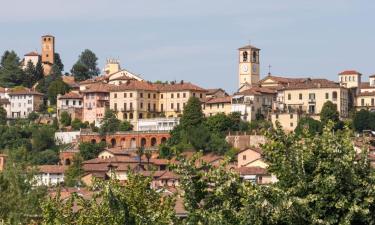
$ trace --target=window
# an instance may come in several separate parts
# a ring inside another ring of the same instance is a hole
[[[219,109],[219,102],[217,105],[217,109]]]
[[[79,100],[78,104],[81,105],[82,105],[82,102]]]
[[[180,111],[180,103],[177,103],[177,111]]]
[[[325,93],[325,99],[329,99],[329,93]]]
[[[124,103],[124,111],[128,110],[127,109],[127,103]]]
[[[364,99],[361,99],[361,106],[364,106]]]
[[[151,98],[151,94],[149,92],[148,94],[148,98],[150,99]]]
[[[302,100],[302,93],[300,93],[299,96],[299,100]]]
[[[310,93],[309,96],[309,100],[315,100],[315,93]]]
[[[117,103],[114,103],[114,111],[117,111]]]
[[[242,159],[245,160],[246,160],[246,155],[243,155]]]
[[[349,81],[351,81],[351,76],[349,76]]]
[[[195,95],[197,94],[193,93],[193,97],[197,96]]]
[[[290,114],[290,119],[293,119],[293,114]]]
[[[117,98],[117,93],[114,93],[114,98]]]
[[[143,93],[140,93],[140,98],[143,98]]]
[[[335,101],[337,100],[337,93],[335,90],[332,94],[332,98],[334,102]]]
[[[177,98],[180,98],[180,93],[177,93]]]
[[[132,102],[128,105],[130,106],[130,110],[134,109],[133,108],[133,103]]]
[[[174,104],[172,102],[171,104],[171,109],[175,108],[174,107]]]
[[[153,98],[156,99],[156,94],[153,94]]]
[[[374,98],[371,98],[371,106],[374,106]]]
[[[160,107],[161,112],[163,112],[163,104],[161,104]]]
[[[124,93],[124,98],[127,98],[127,93]]]
[[[186,93],[183,93],[183,98],[186,98]]]
[[[153,106],[153,110],[156,111],[156,104],[154,102]]]
[[[148,111],[151,111],[151,105],[152,104],[148,103]]]
[[[291,121],[290,126],[291,127],[293,127],[293,123]]]
[[[143,103],[141,101],[140,106],[140,108],[143,109]]]
[[[74,99],[73,101],[73,105],[76,105],[76,101]]]
[[[132,93],[129,94],[131,99],[133,97],[133,93]]]
[[[65,105],[69,105],[69,101],[67,100],[66,99]]]
[[[160,98],[163,99],[163,94],[162,95],[161,93]]]
[[[289,92],[288,96],[288,100],[291,100],[291,94]]]
[[[174,94],[172,92],[171,97],[172,98],[174,98]]]
[[[277,120],[279,117],[279,115],[277,114],[275,116]]]
[[[248,52],[246,51],[245,50],[242,54],[243,58],[243,62],[246,62],[248,58]]]
[[[143,118],[143,114],[141,113],[139,113],[139,117],[137,118],[142,119]]]
[[[353,76],[352,80],[355,81],[355,76]]]
[[[202,92],[200,95],[200,98],[204,97],[203,96]]]
[[[257,53],[255,50],[253,53],[253,62],[257,62]]]

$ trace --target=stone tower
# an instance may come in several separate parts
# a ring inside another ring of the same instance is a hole
[[[44,75],[49,75],[51,71],[52,65],[54,64],[55,60],[55,37],[51,35],[45,35],[43,36],[42,37],[42,53],[41,58],[44,70]]]
[[[239,82],[239,88],[246,84],[253,85],[257,83],[260,79],[259,58],[259,53],[260,49],[250,45],[248,45],[238,49],[239,51],[239,70],[238,74]]]

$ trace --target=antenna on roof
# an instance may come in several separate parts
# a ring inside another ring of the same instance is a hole
[[[269,69],[268,76],[271,76],[271,67],[273,66],[269,65],[268,68]]]

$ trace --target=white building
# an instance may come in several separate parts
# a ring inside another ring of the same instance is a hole
[[[170,117],[166,118],[159,118],[143,119],[139,119],[137,123],[136,121],[133,125],[133,129],[136,131],[169,131],[179,124],[179,118],[177,117]]]
[[[35,67],[38,62],[40,58],[40,54],[39,56],[38,52],[33,51],[33,52],[28,53],[24,55],[23,65],[23,69],[26,69],[28,62],[31,61]]]
[[[55,165],[42,165],[37,167],[39,171],[35,178],[36,180],[36,185],[39,186],[53,186],[58,185],[64,182],[64,176],[65,172],[68,167],[69,166]]]
[[[43,94],[29,89],[21,89],[19,90],[13,90],[9,92],[10,110],[10,117],[13,118],[27,118],[27,117],[31,112],[35,111],[39,111],[40,106],[43,104]]]
[[[68,144],[77,142],[81,132],[79,131],[71,131],[69,132],[55,132],[55,141],[57,145],[64,144]]]
[[[82,116],[83,110],[83,97],[81,94],[74,92],[70,92],[63,95],[58,95],[57,98],[57,114],[59,119],[60,117],[62,112],[66,112],[71,116],[72,120],[77,119],[75,118],[82,120],[83,118],[83,114]]]

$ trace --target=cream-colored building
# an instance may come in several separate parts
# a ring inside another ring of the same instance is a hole
[[[357,110],[364,109],[366,109],[375,110],[375,92],[362,92],[358,94],[356,98],[356,105],[355,105]]]
[[[16,89],[10,90],[9,94],[10,108],[10,117],[13,118],[27,118],[30,113],[35,111],[39,111],[40,107],[43,103],[43,94],[33,90],[25,88],[21,88],[23,89]]]
[[[273,102],[276,95],[275,91],[271,89],[259,87],[254,87],[234,94],[232,98],[231,112],[240,112],[242,120],[251,121],[257,119],[257,115],[262,116],[265,118],[268,118],[271,111]]]
[[[28,53],[24,55],[23,64],[22,62],[23,66],[22,64],[23,69],[26,69],[28,62],[31,61],[31,62],[35,67],[36,65],[40,59],[40,57],[38,53],[39,52],[34,51],[29,53]]]
[[[239,57],[239,64],[238,73],[239,87],[240,89],[244,86],[257,84],[260,79],[259,55],[259,53],[260,49],[250,45],[248,45],[238,49]]]
[[[341,85],[347,88],[357,88],[360,86],[361,82],[361,78],[362,74],[354,70],[347,70],[340,73],[339,74],[339,81]]]
[[[223,113],[227,115],[231,113],[231,109],[232,107],[231,103],[232,97],[230,96],[225,96],[227,97],[222,97],[212,98],[208,99],[203,106],[203,111],[206,117],[215,115],[219,113]]]

